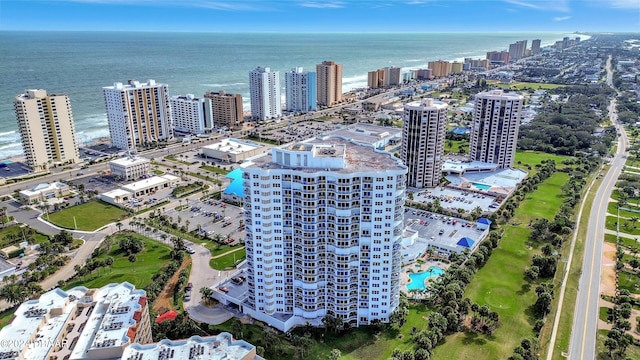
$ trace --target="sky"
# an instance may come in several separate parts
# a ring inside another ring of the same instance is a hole
[[[227,32],[491,32],[539,31],[562,32],[640,32],[640,0],[386,0],[133,0],[0,0],[0,30],[144,31]]]

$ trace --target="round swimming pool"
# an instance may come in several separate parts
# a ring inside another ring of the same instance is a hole
[[[444,270],[436,266],[431,266],[427,271],[419,273],[415,273],[409,274],[410,282],[406,286],[407,290],[411,290],[415,289],[420,290],[424,290],[426,289],[425,285],[425,281],[430,278],[434,278],[442,274]]]

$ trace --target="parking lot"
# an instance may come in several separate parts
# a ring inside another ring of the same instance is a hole
[[[442,187],[434,188],[414,193],[414,201],[423,203],[432,202],[436,199],[440,199],[440,204],[442,208],[456,212],[460,207],[468,213],[477,207],[481,208],[483,212],[488,212],[492,213],[498,209],[500,205],[500,199],[490,195],[477,193],[470,191],[465,191]]]
[[[179,216],[186,225],[186,220],[190,221],[188,227],[189,231],[196,230],[200,226],[201,235],[207,234],[209,238],[214,238],[219,234],[224,241],[228,236],[231,244],[238,244],[244,237],[244,231],[240,226],[240,220],[244,218],[243,209],[235,206],[224,203],[218,200],[211,200],[204,202],[197,200],[190,200],[183,204],[186,209],[178,211],[174,209],[166,211],[165,214],[175,219]]]

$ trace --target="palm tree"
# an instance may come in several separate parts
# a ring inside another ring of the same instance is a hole
[[[132,267],[134,273],[135,271],[134,263],[137,261],[137,258],[135,254],[131,254],[130,256],[129,254],[128,261],[132,263]]]
[[[115,224],[118,229],[118,231],[122,231],[121,230],[123,224],[120,222],[118,222]]]
[[[204,287],[200,289],[200,292],[202,300],[205,304],[208,304],[210,301],[213,294],[213,290],[211,288],[207,287]]]

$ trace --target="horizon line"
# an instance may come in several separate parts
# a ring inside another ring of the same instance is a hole
[[[77,33],[86,32],[121,33],[139,32],[140,33],[206,33],[229,34],[485,34],[508,33],[516,34],[519,33],[559,33],[582,34],[588,35],[593,34],[622,34],[626,33],[635,34],[640,34],[640,32],[626,31],[613,32],[609,31],[580,31],[576,30],[572,31],[566,30],[549,31],[529,30],[523,30],[511,31],[507,30],[491,31],[484,31],[480,32],[476,31],[329,31],[274,31],[234,31],[212,30],[163,30],[159,31],[155,30],[104,30],[60,29],[54,30],[40,29],[36,30],[18,29],[0,29],[0,32],[79,32]]]

